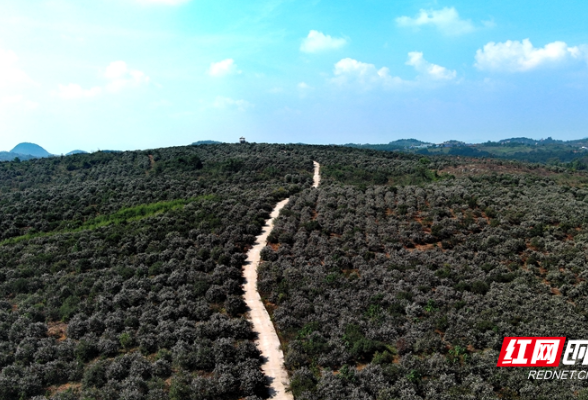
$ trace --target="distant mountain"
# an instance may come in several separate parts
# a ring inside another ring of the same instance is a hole
[[[571,146],[583,147],[588,146],[588,138],[583,138],[585,139],[580,139],[576,140],[568,141],[565,143]]]
[[[403,139],[394,141],[387,144],[346,144],[342,146],[383,151],[390,151],[416,153],[426,155],[443,155],[473,157],[497,158],[527,162],[548,164],[573,163],[573,168],[588,170],[588,138],[568,141],[559,140],[549,137],[539,140],[522,137],[515,137],[500,140],[474,144],[451,140],[435,144],[423,142],[415,139]]]
[[[77,154],[88,154],[88,152],[81,150],[74,150],[69,152],[65,155],[67,156]]]
[[[199,145],[216,144],[222,144],[222,142],[210,140],[201,140],[203,141],[198,141],[191,144],[194,145]]]
[[[525,144],[532,145],[536,143],[537,141],[533,139],[522,137],[517,137],[519,138],[514,138],[506,139],[498,141],[498,143],[504,144],[505,143],[512,143]]]
[[[424,145],[428,144],[432,144],[431,143],[425,142],[415,139],[411,138],[412,139],[402,139],[394,141],[388,143],[388,146],[405,147],[415,147]]]
[[[402,150],[412,148],[425,147],[432,144],[415,139],[410,139],[402,139],[393,141],[386,144],[358,144],[350,143],[342,145],[348,147],[388,151]]]
[[[47,157],[52,155],[43,148],[37,144],[24,142],[19,144],[10,151],[12,153],[22,154],[40,158]]]
[[[0,161],[12,161],[16,158],[21,159],[19,160],[23,161],[31,159],[36,158],[36,157],[30,155],[14,153],[12,152],[0,151]]]

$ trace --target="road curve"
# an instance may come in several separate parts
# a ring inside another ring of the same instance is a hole
[[[293,400],[292,394],[286,391],[289,380],[287,372],[284,366],[284,358],[279,339],[269,315],[257,290],[258,275],[257,270],[260,260],[260,253],[267,243],[267,239],[273,228],[275,219],[279,216],[281,209],[288,203],[289,199],[284,199],[276,205],[261,233],[257,238],[255,245],[249,250],[244,268],[245,283],[243,287],[245,301],[249,309],[248,319],[252,322],[254,331],[258,333],[256,344],[266,362],[262,366],[263,373],[270,378],[270,391],[273,400]],[[320,183],[320,164],[314,161],[314,168],[313,187],[317,188]]]

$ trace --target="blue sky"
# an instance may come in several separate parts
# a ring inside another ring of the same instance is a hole
[[[0,150],[8,150],[22,141],[36,142],[57,155],[75,149],[135,149],[183,145],[199,140],[235,141],[242,135],[255,142],[356,143],[386,143],[396,139],[412,137],[433,142],[454,139],[475,142],[518,136],[570,139],[587,137],[588,107],[588,2],[572,0],[561,3],[520,0],[482,2],[456,1],[244,0],[0,0]]]

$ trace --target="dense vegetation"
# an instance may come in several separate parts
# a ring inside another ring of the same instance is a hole
[[[266,381],[260,369],[260,359],[249,322],[243,316],[245,306],[241,296],[241,267],[248,249],[276,201],[311,185],[312,161],[303,152],[245,146],[192,147],[117,154],[103,153],[0,164],[2,242],[0,252],[0,399],[9,400],[39,396],[56,399],[188,399],[213,398],[234,399],[266,395]]]
[[[296,194],[283,212],[263,254],[266,261],[261,267],[259,284],[284,344],[286,365],[292,373],[291,387],[297,399],[523,399],[555,398],[568,399],[586,395],[583,381],[528,381],[525,369],[502,369],[495,366],[504,336],[547,336],[588,337],[586,272],[588,241],[588,189],[555,184],[554,179],[514,170],[503,175],[480,170],[476,176],[453,178],[429,172],[440,167],[440,160],[389,159],[354,154],[320,154],[325,173],[320,189]],[[410,185],[371,184],[357,185],[353,175],[382,176]]]
[[[588,152],[585,148],[588,144],[588,139],[567,141],[555,140],[551,138],[536,140],[525,138],[512,138],[494,142],[490,141],[477,144],[468,144],[456,141],[450,141],[440,146],[434,146],[423,148],[418,146],[433,144],[413,139],[396,140],[387,144],[367,144],[363,145],[353,144],[346,144],[345,146],[364,149],[370,149],[384,151],[409,152],[425,155],[447,155],[484,158],[492,158],[553,165],[560,165],[572,170],[588,170]]]
[[[283,343],[286,365],[292,375],[291,390],[297,399],[568,399],[585,397],[585,381],[528,381],[524,370],[495,367],[503,336],[565,336],[576,339],[588,338],[587,314],[588,176],[558,166],[542,167],[511,162],[421,155],[325,146],[222,144],[119,153],[97,153],[0,164],[0,399],[267,399],[267,386],[242,297],[241,268],[248,250],[276,202],[290,196],[264,251],[258,285]],[[313,160],[321,162],[322,183],[318,189],[311,188]]]

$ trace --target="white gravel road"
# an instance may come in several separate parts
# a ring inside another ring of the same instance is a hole
[[[262,366],[263,373],[271,379],[270,388],[273,400],[293,400],[292,394],[285,391],[289,381],[287,372],[284,366],[284,358],[279,339],[269,315],[257,290],[257,270],[260,260],[260,253],[267,243],[267,239],[273,228],[275,218],[277,218],[282,208],[288,203],[289,199],[285,199],[277,204],[261,233],[257,238],[256,244],[249,250],[244,268],[245,285],[244,283],[245,301],[250,310],[249,317],[254,329],[258,334],[257,346],[266,361]],[[320,164],[314,161],[314,168],[313,187],[317,188],[320,183]]]
[[[313,187],[317,189],[320,183],[320,165],[318,162],[314,161],[314,173],[313,182],[314,180]]]

